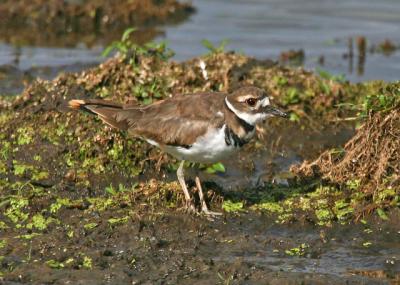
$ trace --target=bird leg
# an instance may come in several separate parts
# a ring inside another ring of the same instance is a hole
[[[201,204],[201,212],[208,216],[215,216],[222,215],[222,213],[210,211],[205,201],[200,180],[198,176],[196,176],[195,181],[197,189],[198,189],[200,202]]]
[[[183,168],[184,164],[184,160],[182,160],[179,167],[177,171],[177,177],[182,189],[184,193],[186,205],[187,209],[192,212],[196,212],[195,206],[187,188],[186,183],[184,177],[184,173]]]

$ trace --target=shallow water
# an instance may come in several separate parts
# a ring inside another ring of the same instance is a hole
[[[303,128],[296,123],[288,121],[284,122],[282,127],[272,129],[263,137],[258,139],[256,143],[252,143],[225,161],[223,162],[226,169],[226,173],[219,173],[211,175],[203,174],[205,179],[213,180],[219,185],[226,190],[235,190],[240,188],[257,187],[262,187],[266,183],[287,184],[287,178],[290,178],[289,171],[290,167],[305,160],[315,159],[320,153],[327,149],[343,146],[354,134],[354,128],[349,125],[327,126],[317,129]],[[268,124],[263,127],[268,129]]]
[[[396,225],[384,225],[374,222],[370,225],[337,225],[330,228],[325,228],[309,225],[297,225],[287,226],[270,223],[265,221],[261,223],[256,220],[249,219],[246,226],[232,235],[225,238],[228,240],[232,239],[236,245],[222,245],[216,251],[221,254],[217,259],[232,262],[240,257],[242,260],[262,266],[272,271],[289,273],[321,275],[321,280],[329,280],[335,284],[348,282],[354,277],[355,284],[387,284],[384,277],[380,281],[366,278],[366,276],[373,276],[373,273],[381,272],[381,277],[388,276],[398,281],[400,269],[400,232],[396,232]],[[302,244],[306,246],[305,254],[295,257],[289,255],[281,248],[297,247]],[[367,241],[372,244],[368,246],[364,246]],[[252,233],[247,238],[246,233]],[[243,254],[244,250],[248,254]],[[368,228],[368,234],[365,233]]]
[[[158,40],[166,39],[176,54],[175,59],[183,60],[208,52],[201,44],[201,39],[207,39],[216,44],[225,38],[231,42],[226,48],[244,52],[255,57],[278,59],[282,51],[303,49],[305,53],[304,66],[310,69],[320,68],[335,74],[344,74],[349,80],[356,81],[379,79],[390,81],[399,80],[400,68],[400,52],[398,51],[390,55],[366,52],[365,58],[358,58],[355,37],[365,36],[368,42],[367,46],[376,45],[386,39],[390,39],[394,43],[400,46],[400,2],[393,0],[374,1],[370,0],[333,1],[299,0],[233,0],[194,0],[193,4],[198,10],[190,19],[182,24],[163,27],[165,31],[164,36],[159,36]],[[1,93],[12,94],[20,92],[23,88],[23,80],[17,79],[22,73],[33,77],[37,76],[48,79],[55,77],[58,72],[63,71],[80,70],[88,66],[96,64],[104,60],[100,55],[103,46],[87,47],[82,43],[77,42],[75,48],[63,48],[39,46],[14,46],[0,41],[0,67],[7,66],[16,69],[18,76],[10,78],[17,83],[8,88],[2,87]],[[342,56],[348,52],[348,37],[354,37],[354,57],[350,60]],[[42,74],[36,70],[51,68],[54,72]],[[8,80],[0,77],[1,85],[9,85]],[[324,65],[319,64],[320,56],[324,56]]]
[[[282,51],[293,49],[305,49],[305,66],[312,69],[319,67],[336,74],[345,74],[347,78],[353,81],[358,81],[376,79],[391,80],[399,80],[400,68],[400,51],[389,56],[367,53],[363,71],[359,74],[357,70],[357,50],[353,62],[353,69],[350,73],[349,59],[343,59],[343,54],[348,52],[348,37],[365,36],[370,44],[378,44],[387,38],[400,45],[400,2],[395,0],[374,1],[370,0],[333,1],[305,0],[194,0],[193,4],[197,7],[198,13],[194,15],[186,22],[179,26],[167,28],[165,39],[169,41],[172,48],[176,51],[178,60],[192,57],[207,51],[199,42],[203,39],[207,39],[214,43],[218,43],[223,39],[228,39],[231,43],[226,47],[260,58],[268,58],[277,59]],[[325,56],[325,63],[322,67],[317,61],[320,56]]]
[[[20,93],[24,88],[28,84],[35,78],[39,78],[49,80],[54,78],[61,72],[77,72],[98,64],[104,60],[100,55],[103,48],[99,47],[88,49],[84,47],[70,48],[30,47],[14,47],[0,42],[0,94],[13,95]]]
[[[7,278],[16,282],[7,284],[95,284],[267,284],[309,284],[397,284],[400,280],[400,254],[398,224],[383,223],[379,221],[370,221],[365,225],[342,225],[329,228],[297,223],[290,225],[278,225],[267,216],[252,213],[239,215],[228,215],[211,223],[204,218],[175,213],[158,217],[134,219],[126,224],[115,228],[100,226],[83,238],[77,240],[73,243],[61,238],[59,231],[43,237],[42,244],[51,243],[55,258],[78,251],[93,256],[97,265],[90,270],[79,270],[72,268],[49,269],[37,262],[28,264],[20,263],[16,270]],[[290,256],[286,251],[300,246],[305,245],[306,250],[300,255]],[[80,218],[78,213],[74,212],[65,219],[70,222]],[[2,263],[11,262],[11,257]],[[32,246],[36,249],[37,240]],[[14,256],[14,263],[19,259]],[[135,261],[132,266],[132,255]]]

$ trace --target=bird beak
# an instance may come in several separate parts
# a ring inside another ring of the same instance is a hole
[[[284,118],[288,118],[288,114],[282,111],[276,107],[269,105],[265,107],[264,108],[264,113],[269,114],[267,115],[278,116]]]

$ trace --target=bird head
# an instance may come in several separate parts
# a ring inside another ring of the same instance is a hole
[[[250,125],[254,125],[261,121],[262,121],[269,117],[277,116],[287,118],[288,116],[287,114],[276,107],[271,105],[270,99],[267,95],[265,91],[259,88],[255,87],[242,87],[231,93],[226,96],[225,101],[228,108],[233,112],[241,119]]]

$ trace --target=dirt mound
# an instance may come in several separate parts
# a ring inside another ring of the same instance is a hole
[[[29,87],[18,97],[0,99],[0,182],[0,189],[5,196],[19,191],[20,187],[27,191],[28,185],[33,185],[33,189],[52,189],[52,195],[45,198],[48,202],[58,196],[73,199],[85,199],[89,197],[106,197],[108,192],[123,192],[139,183],[139,188],[145,188],[147,184],[139,182],[171,173],[177,161],[140,140],[129,137],[125,134],[111,130],[100,122],[84,114],[73,112],[66,112],[66,101],[76,98],[103,98],[120,102],[135,101],[140,104],[148,104],[168,96],[205,90],[230,91],[241,85],[252,84],[265,88],[274,99],[276,105],[281,105],[295,115],[292,119],[300,124],[337,116],[335,105],[340,102],[351,85],[321,78],[301,69],[292,69],[279,66],[270,61],[261,61],[233,53],[213,53],[181,63],[166,61],[163,48],[153,46],[146,56],[123,56],[111,59],[95,68],[79,73],[61,75],[53,81],[38,81]],[[158,203],[167,203],[172,207],[179,207],[181,202],[180,194],[176,194],[177,183],[168,183],[159,178],[156,184],[158,189],[165,187],[165,192],[159,191]],[[216,193],[210,188],[210,198]],[[204,71],[200,66],[200,62],[204,63]],[[357,93],[349,93],[348,98]],[[136,188],[136,194],[141,192]],[[271,126],[277,122],[271,122]]]
[[[26,91],[16,100],[12,104],[15,108],[32,107],[31,103],[39,104],[45,99],[37,94],[34,89],[41,85],[50,90],[46,94],[50,101],[77,97],[78,96],[97,97],[120,101],[124,101],[133,99],[145,104],[161,99],[166,96],[201,91],[218,91],[229,92],[243,85],[255,85],[265,89],[274,100],[275,104],[282,106],[293,114],[292,120],[297,121],[301,118],[307,120],[331,120],[336,118],[342,111],[335,106],[344,100],[353,101],[366,86],[352,84],[319,77],[306,70],[283,67],[270,60],[259,60],[232,52],[222,53],[215,53],[183,62],[166,61],[157,57],[164,57],[165,50],[155,50],[148,56],[139,57],[113,58],[98,66],[80,73],[62,75],[50,83],[41,81]],[[204,72],[200,66],[201,61],[205,65]]]
[[[359,127],[355,136],[340,150],[326,150],[320,157],[314,161],[306,161],[301,166],[293,168],[293,171],[303,177],[321,177],[327,181],[342,185],[356,185],[358,189],[377,194],[379,190],[385,188],[400,190],[400,88],[400,84],[391,84],[381,94],[367,98],[364,103],[365,113],[367,113],[367,117],[364,123]]]
[[[176,23],[186,19],[195,9],[189,4],[171,0],[161,1],[141,0],[127,1],[123,0],[115,1],[94,1],[90,0],[80,1],[39,0],[31,1],[17,1],[7,0],[0,2],[0,30],[4,41],[15,43],[43,44],[55,46],[75,45],[82,42],[88,45],[93,45],[97,43],[108,43],[130,26],[135,26],[146,30],[146,32],[136,34],[136,39],[141,34],[141,42],[149,41],[155,35],[154,26],[167,23]]]
[[[292,113],[291,120],[299,127],[336,117],[338,111],[336,105],[344,100],[351,101],[359,95],[361,90],[375,90],[365,85],[356,85],[320,78],[304,70],[281,67],[269,61],[261,61],[232,53],[215,53],[180,63],[166,61],[162,46],[153,47],[145,51],[147,56],[126,55],[109,60],[97,67],[77,74],[65,74],[52,81],[36,81],[17,98],[0,98],[0,282],[35,283],[50,283],[56,280],[86,280],[91,284],[108,282],[122,284],[147,283],[230,282],[238,283],[276,279],[276,284],[294,283],[290,280],[311,280],[309,276],[292,275],[288,278],[281,265],[276,269],[276,258],[283,260],[301,256],[314,258],[324,254],[323,246],[331,248],[331,241],[337,242],[343,249],[342,237],[354,236],[346,228],[338,233],[338,239],[331,238],[314,225],[331,225],[332,221],[348,222],[357,212],[354,208],[363,203],[370,204],[370,198],[355,200],[344,191],[322,186],[316,190],[312,187],[265,187],[254,189],[243,189],[244,199],[222,194],[214,182],[207,185],[207,198],[212,206],[233,213],[214,223],[178,212],[184,200],[177,182],[169,182],[166,176],[176,165],[174,159],[166,156],[142,141],[110,129],[94,118],[82,113],[65,111],[66,102],[73,98],[104,98],[121,102],[136,101],[140,104],[147,104],[175,94],[206,90],[229,91],[243,84],[253,84],[266,89],[278,105],[282,105]],[[388,129],[385,137],[391,134],[398,135],[398,108],[383,113],[379,123]],[[234,259],[240,255],[263,252],[273,258],[273,271],[251,260]],[[290,225],[291,233],[280,226],[271,231],[282,235],[274,237],[270,232],[270,217],[257,212],[269,213],[275,223],[302,222]],[[385,229],[381,232],[373,229],[377,236],[396,235]],[[398,154],[393,153],[393,160],[389,160],[394,172]],[[376,115],[371,115],[371,129],[375,130]],[[369,236],[364,243],[368,246],[377,242]],[[305,227],[308,223],[316,235],[311,235]],[[318,272],[315,279],[325,284],[324,280]],[[386,148],[397,149],[399,144],[389,147],[390,139]],[[354,249],[354,239],[344,238],[345,242],[351,241]],[[222,201],[222,196],[233,200]]]

